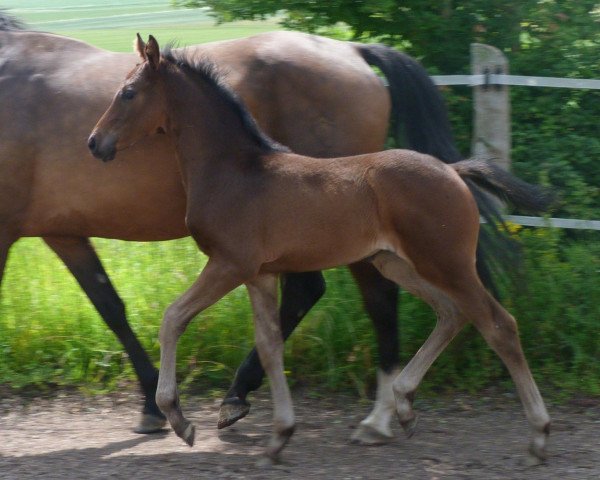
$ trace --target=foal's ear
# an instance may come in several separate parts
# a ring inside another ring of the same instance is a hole
[[[137,33],[136,38],[134,41],[134,51],[136,51],[145,62],[147,59],[146,55],[145,50],[146,45],[142,39],[139,33]]]
[[[145,46],[145,53],[147,60],[155,71],[158,69],[160,58],[160,52],[158,43],[154,37],[151,34],[147,43]]]

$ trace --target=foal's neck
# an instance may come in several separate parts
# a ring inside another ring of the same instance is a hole
[[[184,173],[201,169],[213,169],[231,170],[227,167],[247,166],[252,162],[260,163],[261,156],[265,153],[245,127],[239,115],[218,92],[214,91],[214,86],[195,79],[178,69],[170,69],[165,77],[167,112],[170,130],[175,137],[177,149]]]

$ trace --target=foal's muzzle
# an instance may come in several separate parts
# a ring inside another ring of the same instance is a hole
[[[116,142],[108,141],[100,139],[95,133],[92,133],[88,139],[88,147],[92,154],[104,162],[107,162],[114,159],[116,155]]]

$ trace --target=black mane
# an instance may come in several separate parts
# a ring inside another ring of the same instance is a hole
[[[252,116],[243,102],[231,88],[225,84],[219,71],[217,65],[206,59],[191,59],[185,50],[173,50],[169,45],[163,52],[163,58],[176,66],[191,76],[196,77],[196,80],[206,83],[213,87],[218,95],[228,104],[239,117],[244,127],[259,147],[269,152],[290,152],[289,148],[282,145],[272,139],[262,131]]]
[[[26,29],[24,25],[20,20],[13,16],[0,9],[0,31],[22,30]]]

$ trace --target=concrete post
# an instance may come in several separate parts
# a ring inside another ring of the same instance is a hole
[[[483,157],[492,157],[505,169],[510,169],[510,152],[511,148],[510,127],[510,102],[508,86],[492,85],[483,85],[474,87],[474,128],[472,140],[472,155]],[[471,74],[508,74],[508,61],[501,51],[496,48],[487,45],[474,43],[471,47]]]

